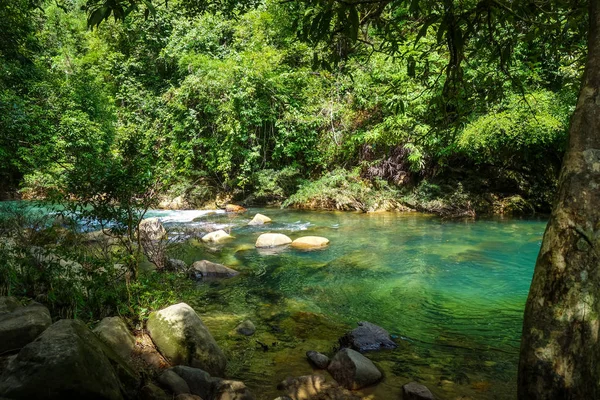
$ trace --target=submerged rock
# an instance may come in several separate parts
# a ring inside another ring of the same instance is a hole
[[[214,278],[212,279],[226,278],[230,278],[235,276],[239,274],[239,272],[235,270],[220,264],[215,263],[205,260],[193,262],[190,272],[193,278],[197,279],[197,280]]]
[[[255,333],[256,329],[256,328],[252,321],[248,320],[244,320],[246,321],[241,322],[235,329],[237,333],[242,335],[249,336],[253,335]]]
[[[223,374],[226,366],[226,357],[200,318],[190,306],[184,303],[180,303],[150,314],[147,324],[147,328],[150,336],[163,356],[174,364],[181,364],[204,369],[210,373],[218,376]]]
[[[432,393],[427,387],[416,382],[411,382],[402,386],[402,390],[403,396],[403,400],[433,400],[435,399]]]
[[[206,243],[219,243],[226,240],[230,239],[234,238],[233,237],[223,230],[219,230],[208,233],[202,237],[202,241]]]
[[[389,333],[383,328],[371,323],[364,321],[358,323],[359,326],[350,332],[346,333],[339,341],[341,347],[347,347],[362,352],[396,348],[398,346],[392,340]]]
[[[116,316],[114,317],[105,317],[100,323],[100,324],[92,331],[121,357],[127,360],[135,348],[135,339],[129,330],[129,329],[121,317]]]
[[[343,387],[354,390],[375,384],[382,378],[382,374],[376,366],[367,358],[360,353],[351,349],[346,348],[339,351],[333,358],[328,366],[328,370],[334,379]]]
[[[314,366],[320,369],[327,369],[328,365],[329,365],[330,361],[329,357],[321,353],[314,351],[307,351],[306,354],[307,357]]]
[[[4,298],[2,304],[3,310],[13,310],[0,314],[0,354],[7,352],[19,350],[35,339],[50,326],[52,322],[49,311],[46,307],[38,303],[33,303],[22,308],[13,298]]]
[[[275,233],[266,233],[259,236],[256,242],[255,247],[260,248],[267,248],[281,246],[286,245],[292,243],[292,240],[287,236],[283,234]]]
[[[259,213],[258,212],[250,222],[248,222],[248,225],[263,225],[263,224],[272,222],[272,219],[266,216]]]
[[[9,365],[0,378],[0,396],[18,400],[23,399],[58,400],[74,398],[86,399],[123,400],[121,384],[109,359],[104,353],[105,346],[87,327],[82,321],[63,319],[52,325],[33,342],[24,347]]]
[[[324,237],[316,236],[305,236],[297,239],[292,242],[291,246],[295,248],[304,249],[310,249],[326,247],[329,243],[329,239]]]

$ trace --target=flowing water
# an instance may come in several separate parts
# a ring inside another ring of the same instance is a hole
[[[523,309],[545,224],[545,220],[495,219],[471,221],[445,221],[421,214],[376,213],[372,214],[296,211],[273,209],[254,209],[242,215],[218,214],[209,215],[196,211],[152,211],[149,216],[161,217],[172,237],[199,230],[223,228],[236,238],[212,248],[193,238],[173,249],[173,255],[189,263],[204,259],[224,264],[241,272],[239,276],[228,280],[198,284],[198,298],[192,303],[229,357],[229,375],[247,382],[259,399],[272,399],[280,395],[275,385],[287,377],[326,372],[313,370],[304,357],[307,350],[316,350],[333,356],[338,337],[364,319],[388,329],[399,345],[398,349],[367,354],[385,374],[384,382],[361,392],[368,399],[399,399],[402,384],[415,380],[424,383],[441,399],[516,399],[516,371]],[[330,238],[330,244],[325,250],[301,251],[288,248],[260,250],[253,247],[257,237],[264,232],[282,232],[294,239],[308,234]],[[255,336],[241,337],[233,333],[235,326],[247,318],[258,327]],[[273,223],[262,226],[246,226],[256,211],[273,218]]]

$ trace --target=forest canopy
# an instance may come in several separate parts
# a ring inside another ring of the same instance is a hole
[[[199,206],[224,193],[246,203],[280,203],[299,192],[288,204],[307,206],[315,199],[300,195],[328,176],[336,175],[340,189],[320,206],[345,209],[377,207],[381,202],[359,193],[367,192],[399,199],[405,205],[428,210],[433,200],[442,199],[451,208],[476,212],[548,211],[565,145],[566,132],[581,77],[585,42],[582,28],[574,24],[581,15],[569,15],[556,26],[521,29],[479,12],[456,14],[456,21],[440,19],[444,11],[433,5],[425,12],[410,6],[383,7],[389,3],[313,3],[269,1],[258,3],[127,3],[134,6],[76,1],[32,2],[10,0],[1,17],[6,38],[0,50],[0,133],[0,174],[10,193],[18,188],[25,197],[51,196],[57,193],[98,193],[118,176],[136,181],[123,184],[144,191],[157,184],[172,197],[183,195],[191,205]],[[448,42],[452,31],[475,50],[466,55],[464,46],[454,52]],[[358,207],[338,201],[345,189],[361,199]],[[494,31],[493,44],[487,31],[474,29],[485,24]]]

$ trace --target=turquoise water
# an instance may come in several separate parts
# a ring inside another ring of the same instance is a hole
[[[254,209],[242,215],[201,215],[197,212],[155,211],[149,215],[162,217],[172,237],[217,228],[227,229],[235,238],[220,246],[209,247],[192,238],[173,249],[173,254],[189,263],[203,259],[222,263],[241,272],[240,276],[226,281],[199,284],[197,301],[194,305],[230,358],[230,374],[245,381],[262,400],[277,397],[276,383],[288,376],[313,373],[304,356],[304,351],[314,349],[332,355],[338,337],[358,321],[366,320],[386,328],[400,344],[398,350],[368,354],[385,373],[385,382],[362,393],[376,399],[398,398],[402,384],[415,379],[427,384],[439,398],[515,399],[516,370],[523,309],[546,220],[495,219],[471,221],[446,221],[418,214],[375,213],[371,214],[293,211],[274,209]],[[306,235],[326,236],[331,242],[327,249],[315,251],[301,251],[288,248],[264,251],[253,248],[256,238],[263,232],[282,232],[293,239]],[[247,317],[257,325],[257,334],[250,338],[240,338],[231,333],[236,324]],[[257,211],[273,218],[273,224],[252,227],[245,225]]]

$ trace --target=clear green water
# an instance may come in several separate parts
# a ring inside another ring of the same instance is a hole
[[[260,399],[272,399],[280,394],[275,385],[286,377],[314,373],[304,356],[306,350],[317,350],[332,355],[338,337],[362,319],[382,326],[398,337],[399,349],[367,354],[386,373],[383,383],[363,391],[363,395],[376,399],[399,398],[402,384],[415,380],[425,383],[440,399],[516,399],[516,370],[523,309],[546,220],[501,219],[470,221],[443,221],[438,218],[416,214],[377,213],[371,214],[296,211],[272,209],[254,209],[242,215],[213,215],[200,218],[199,222],[188,222],[191,214],[178,211],[152,212],[164,219],[175,233],[183,227],[202,229],[207,223],[230,230],[235,239],[216,247],[208,247],[194,239],[175,249],[174,254],[189,263],[203,259],[222,263],[241,272],[240,276],[225,281],[199,284],[197,300],[193,304],[230,358],[229,374],[245,381]],[[327,250],[299,251],[288,248],[274,251],[261,251],[254,248],[255,239],[263,232],[280,232],[294,238],[306,235],[326,236],[331,242]],[[232,333],[235,326],[248,317],[259,328],[253,337],[243,339]],[[256,211],[273,218],[273,224],[256,227],[246,225]]]

